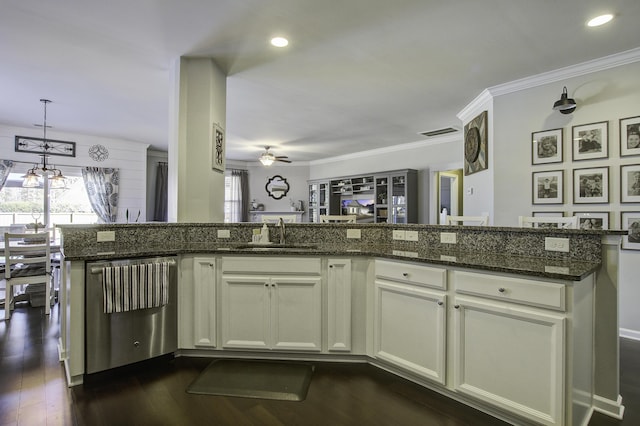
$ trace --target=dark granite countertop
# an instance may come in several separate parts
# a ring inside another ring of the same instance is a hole
[[[600,268],[600,262],[579,261],[567,259],[554,259],[507,255],[488,252],[465,252],[452,250],[420,249],[407,249],[400,245],[394,245],[330,244],[299,244],[288,246],[271,245],[267,246],[253,246],[249,244],[233,243],[217,243],[193,242],[181,244],[171,244],[153,247],[136,248],[131,245],[113,245],[106,251],[86,250],[75,253],[62,250],[66,261],[87,261],[108,260],[195,253],[272,256],[355,256],[376,257],[411,261],[444,266],[476,269],[477,270],[510,273],[539,277],[575,281],[579,281]]]

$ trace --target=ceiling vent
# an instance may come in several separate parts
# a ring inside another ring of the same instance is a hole
[[[444,128],[430,131],[420,132],[419,134],[424,136],[427,137],[431,137],[440,136],[445,134],[457,132],[459,130],[458,129],[451,127],[446,127],[448,128]]]

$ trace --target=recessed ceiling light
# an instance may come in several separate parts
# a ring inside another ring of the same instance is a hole
[[[592,19],[587,22],[587,26],[591,27],[595,27],[603,25],[607,23],[613,19],[613,15],[611,14],[603,14]]]
[[[286,47],[288,44],[289,43],[287,39],[283,37],[275,37],[270,40],[271,44],[276,47]]]

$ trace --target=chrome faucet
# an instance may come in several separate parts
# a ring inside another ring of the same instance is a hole
[[[285,229],[285,223],[282,217],[280,217],[278,221],[277,226],[279,227],[280,233],[280,239],[279,243],[281,244],[285,244],[285,236],[286,238]]]

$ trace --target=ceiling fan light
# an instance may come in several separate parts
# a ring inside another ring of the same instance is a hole
[[[267,153],[264,153],[260,156],[259,161],[265,166],[269,166],[273,164],[275,160],[275,157],[269,152],[265,152]]]
[[[556,110],[563,114],[570,114],[576,109],[577,105],[573,98],[568,98],[567,87],[566,89],[566,85],[563,89],[563,92],[560,99],[553,104],[553,110]]]

